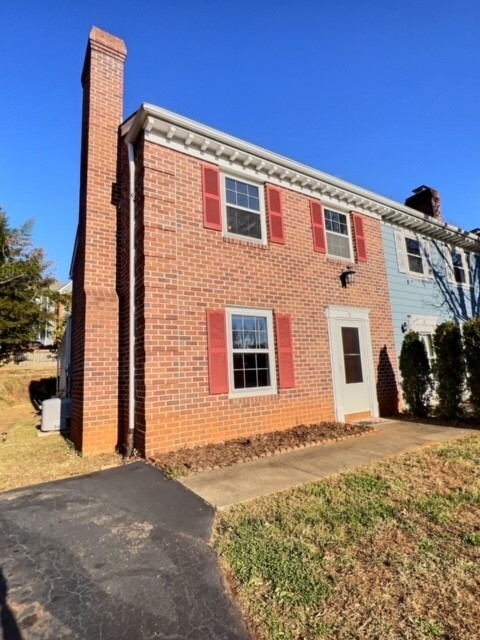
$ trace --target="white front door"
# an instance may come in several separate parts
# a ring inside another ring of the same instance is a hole
[[[343,420],[347,417],[356,414],[369,414],[373,417],[378,415],[373,359],[371,344],[369,314],[367,310],[350,308],[328,307],[327,313],[329,329],[336,412],[338,420]]]

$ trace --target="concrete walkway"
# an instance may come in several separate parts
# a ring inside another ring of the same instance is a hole
[[[241,464],[235,466],[199,473],[180,480],[183,484],[218,509],[226,508],[232,505],[350,470],[405,452],[416,450],[429,445],[474,433],[475,431],[459,428],[407,422],[392,421],[375,425],[378,433],[313,447]]]

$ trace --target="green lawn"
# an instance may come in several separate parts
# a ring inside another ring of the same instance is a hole
[[[271,639],[408,639],[439,638],[465,640],[480,638],[480,434],[374,465],[357,473],[351,473],[236,507],[219,515],[214,541],[227,576],[256,638]]]

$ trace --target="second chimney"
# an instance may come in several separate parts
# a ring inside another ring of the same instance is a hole
[[[409,197],[405,200],[405,205],[430,216],[440,221],[443,220],[441,209],[441,200],[440,193],[434,189],[424,185],[421,186],[413,190],[413,195]]]

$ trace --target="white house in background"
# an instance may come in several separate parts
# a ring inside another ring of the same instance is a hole
[[[45,347],[51,346],[55,343],[55,339],[57,328],[63,319],[66,313],[65,306],[60,303],[53,303],[48,297],[40,297],[38,302],[44,310],[52,313],[53,317],[45,322],[38,335],[38,341]],[[72,295],[72,283],[70,280],[67,284],[63,284],[57,280],[51,285],[50,289],[62,295]]]

